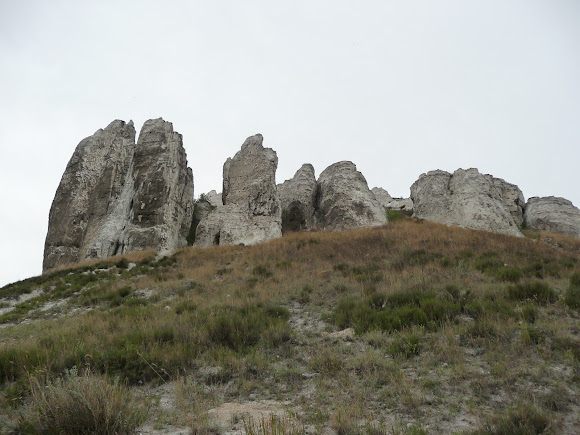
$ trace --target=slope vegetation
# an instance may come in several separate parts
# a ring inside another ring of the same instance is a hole
[[[384,227],[358,231],[291,233],[262,245],[182,249],[172,256],[155,260],[152,253],[141,253],[61,270],[0,288],[0,432],[76,432],[68,426],[84,415],[70,397],[85,397],[87,415],[102,415],[102,433],[189,431],[193,433],[313,433],[364,434],[399,433],[577,433],[580,423],[580,241],[556,235],[530,233],[520,238],[449,227],[404,217]]]

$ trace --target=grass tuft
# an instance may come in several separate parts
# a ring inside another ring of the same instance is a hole
[[[126,434],[133,433],[138,426],[143,423],[147,415],[147,410],[136,402],[127,389],[116,383],[111,384],[102,377],[90,374],[79,376],[75,369],[67,372],[66,377],[44,383],[34,378],[31,388],[31,404],[21,416],[19,420],[19,431],[25,433],[110,434]]]

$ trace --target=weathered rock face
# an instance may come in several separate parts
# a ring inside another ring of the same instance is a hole
[[[550,196],[551,197],[533,197],[529,199],[525,207],[524,224],[527,228],[538,230],[564,234],[576,238],[580,238],[580,209],[574,206],[570,201],[563,198]]]
[[[413,203],[411,199],[412,198],[393,198],[393,200],[388,203],[386,208],[388,209],[386,210],[398,210],[408,212],[412,212],[413,210]]]
[[[382,225],[387,223],[385,211],[368,187],[366,180],[353,163],[348,161],[341,161],[330,166],[321,173],[317,183],[317,195],[316,218],[318,227],[328,230],[344,230]]]
[[[108,127],[81,141],[68,164],[56,193],[49,216],[49,228],[45,244],[43,269],[47,270],[60,265],[74,263],[87,258],[99,258],[146,249],[155,249],[162,252],[168,252],[185,245],[193,210],[193,174],[188,167],[181,136],[173,130],[172,124],[159,119],[146,121],[140,133],[139,142],[135,145],[135,130],[132,122],[114,121]]]
[[[414,216],[448,225],[494,232],[516,236],[522,236],[516,224],[504,197],[497,188],[492,177],[480,174],[476,169],[459,169],[452,174],[441,170],[431,171],[426,174],[422,174],[419,178],[411,187],[411,197],[414,209]]]
[[[281,209],[275,182],[275,174],[277,167],[277,156],[274,150],[262,147],[263,135],[257,134],[246,139],[240,151],[232,158],[228,158],[224,165],[223,189],[222,196],[224,205],[216,209],[200,222],[197,228],[195,245],[199,246],[243,244],[249,245],[281,236]]]
[[[378,202],[385,208],[387,208],[388,204],[393,200],[392,196],[384,189],[379,187],[375,187],[371,189],[371,190]]]
[[[509,183],[502,179],[494,177],[490,175],[485,175],[494,185],[501,199],[506,205],[516,224],[520,227],[523,223],[523,213],[526,203],[522,192],[517,185]]]
[[[159,119],[144,122],[135,151],[133,176],[134,182],[134,193],[130,215],[130,219],[123,242],[126,246],[120,253],[154,248],[162,253],[167,253],[187,244],[186,239],[191,224],[193,209],[193,175],[191,169],[187,167],[187,159],[180,133],[174,132],[172,123]]]
[[[385,189],[378,187],[374,187],[371,191],[379,202],[385,209],[390,210],[397,210],[409,212],[412,212],[413,208],[413,201],[409,198],[393,198]]]
[[[297,231],[298,230],[310,229],[314,227],[314,218],[317,186],[314,169],[311,164],[304,164],[295,174],[293,178],[278,185],[278,194],[280,199],[282,211],[282,228],[285,230]]]
[[[217,207],[223,205],[222,195],[221,193],[217,193],[215,190],[211,190],[211,191],[207,193],[204,195],[206,200],[212,205],[210,206]]]

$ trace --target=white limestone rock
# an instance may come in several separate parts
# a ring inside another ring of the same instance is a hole
[[[295,231],[299,230],[310,229],[314,227],[314,218],[317,186],[314,169],[311,164],[304,164],[295,174],[292,179],[285,181],[277,186],[282,210],[282,229],[289,230]]]
[[[262,147],[263,135],[257,134],[246,139],[239,152],[233,157],[226,160],[223,170],[223,188],[222,197],[224,205],[216,209],[200,222],[196,231],[195,246],[228,245],[239,244],[250,245],[271,239],[281,237],[281,208],[275,181],[275,174],[277,167],[277,153],[271,149]]]
[[[381,205],[387,210],[396,210],[408,212],[412,212],[413,208],[413,204],[411,198],[394,198],[384,189],[379,187],[375,187],[371,190]]]
[[[524,220],[524,227],[532,229],[563,234],[580,239],[580,209],[574,206],[571,201],[558,197],[548,196],[550,197],[533,197],[529,199],[525,207]]]
[[[43,266],[44,270],[90,258],[100,258],[147,249],[154,249],[162,253],[167,253],[185,245],[193,210],[193,175],[187,164],[187,159],[180,134],[173,131],[172,124],[160,119],[147,121],[141,130],[139,141],[135,145],[135,130],[132,122],[114,121],[108,127],[81,141],[68,164],[54,199],[49,216],[49,228],[46,240]]]
[[[448,225],[493,232],[521,237],[522,236],[506,202],[505,198],[494,182],[494,178],[479,173],[477,169],[458,169],[452,174],[440,170],[432,171],[421,175],[417,181],[411,186],[411,197],[414,209],[414,216],[424,219]]]
[[[413,211],[413,203],[411,198],[394,198],[389,202],[386,207],[387,210],[398,210],[402,211],[409,212],[409,213]]]
[[[391,195],[384,189],[379,187],[375,187],[371,189],[371,190],[378,202],[385,208],[387,208],[387,206],[393,199]]]
[[[210,206],[217,207],[223,205],[222,195],[221,193],[217,193],[216,190],[211,190],[211,191],[205,194],[204,196],[207,201],[212,205]]]
[[[317,183],[317,193],[316,218],[318,227],[328,230],[344,230],[384,225],[387,221],[385,210],[368,187],[366,180],[351,161],[341,161],[330,166],[321,173]]]
[[[506,205],[516,224],[521,227],[523,223],[523,211],[526,205],[524,197],[522,192],[517,185],[509,183],[500,178],[496,178],[490,175],[485,175],[494,185],[501,199]]]

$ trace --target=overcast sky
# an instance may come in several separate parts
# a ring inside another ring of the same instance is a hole
[[[0,0],[0,285],[40,273],[50,205],[69,158],[80,141],[116,119],[133,120],[138,132],[146,119],[161,117],[173,123],[175,130],[183,134],[189,164],[195,175],[195,195],[220,188],[223,161],[237,152],[246,137],[259,132],[264,135],[264,145],[276,149],[279,160],[277,182],[288,180],[305,161],[313,164],[317,175],[334,161],[353,160],[371,187],[382,186],[394,196],[409,197],[409,187],[421,173],[436,169],[452,170],[473,167],[518,185],[526,196],[563,196],[580,206],[580,2],[576,0],[424,1],[247,1],[88,1]]]

